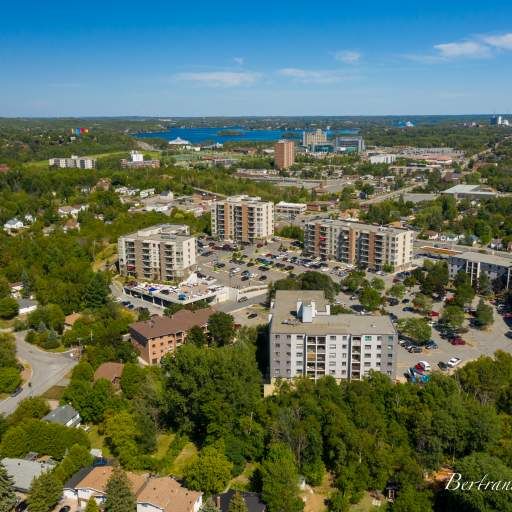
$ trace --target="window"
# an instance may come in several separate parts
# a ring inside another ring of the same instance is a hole
[[[381,362],[376,362],[376,366],[379,367],[381,366]]]
[[[330,373],[331,375],[335,375],[336,373],[336,371],[332,369],[331,368]]]
[[[347,353],[342,353],[342,357],[346,358],[347,357]]]
[[[366,358],[371,358],[371,353],[365,353],[364,356]]]
[[[346,375],[346,370],[343,370],[341,371],[342,375]]]
[[[388,335],[388,342],[390,342],[394,341],[394,337],[390,335],[389,337]]]
[[[369,362],[365,362],[364,365],[366,367],[370,367],[371,365],[371,363]]]
[[[336,359],[336,354],[334,353],[330,353],[329,355],[329,359]]]
[[[291,339],[291,335],[288,335],[286,336],[289,341]]]
[[[365,350],[371,350],[372,346],[371,348],[371,345],[366,345],[364,346]]]
[[[370,341],[372,340],[372,336],[368,335],[365,335],[364,338],[365,341]]]
[[[376,337],[377,341],[382,341],[383,337],[379,335],[379,336]]]
[[[345,367],[347,366],[347,362],[345,361],[344,361],[340,364]]]
[[[346,349],[347,347],[346,343],[345,345],[344,343],[342,346],[343,349]]]
[[[376,357],[377,359],[381,359],[382,354],[378,353],[377,352]]]
[[[278,334],[276,334],[275,337],[275,339],[280,339],[280,335]]]
[[[330,344],[329,347],[329,349],[334,350],[336,349],[336,344]]]
[[[387,365],[388,367],[393,365],[393,363],[392,362],[388,362]]]
[[[376,346],[377,351],[378,350],[381,350],[382,346],[382,344],[381,346],[380,344]]]
[[[336,336],[334,335],[332,335],[328,338],[331,340],[336,340]]]
[[[329,364],[330,367],[334,367],[336,366],[336,362],[334,361],[330,361]]]
[[[393,351],[393,347],[392,345],[388,345],[388,347],[387,347],[389,352],[392,352]]]
[[[275,343],[275,347],[278,348],[280,347],[280,343]]]

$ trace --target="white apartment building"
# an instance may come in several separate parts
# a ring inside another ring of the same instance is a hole
[[[190,235],[188,226],[184,225],[162,224],[140,230],[131,234],[120,237],[118,243],[119,271],[123,275],[151,281],[170,281],[187,277],[196,263],[196,238]]]
[[[405,229],[367,224],[358,222],[326,219],[322,219],[306,223],[305,229],[304,252],[326,260],[333,259],[349,264],[362,266],[381,271],[385,264],[391,264],[395,270],[403,270],[410,266],[413,256],[413,249],[414,231]]]
[[[69,168],[92,169],[96,167],[96,159],[88,157],[79,157],[75,155],[72,155],[71,158],[49,158],[49,167]]]
[[[388,316],[362,316],[354,314],[331,315],[329,302],[325,298],[323,291],[314,291],[278,290],[270,310],[270,382],[280,378],[288,379],[305,376],[314,379],[329,376],[339,379],[363,379],[371,370],[381,372],[394,380],[396,373],[397,332]]]
[[[294,219],[297,216],[301,214],[306,212],[307,208],[307,204],[303,203],[292,203],[281,201],[275,205],[275,213],[290,219]]]
[[[211,206],[211,216],[212,236],[224,240],[245,243],[252,243],[270,239],[274,233],[274,203],[262,201],[260,197],[251,197],[244,195],[233,196],[221,201],[214,202]]]

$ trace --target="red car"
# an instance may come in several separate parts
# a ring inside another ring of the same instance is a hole
[[[414,368],[416,371],[422,374],[424,373],[424,369],[422,365],[419,363],[415,365]]]
[[[439,317],[439,312],[433,311],[431,311],[430,314],[431,317]]]
[[[466,344],[465,340],[460,337],[455,337],[449,342],[453,345],[464,345]]]
[[[507,312],[503,314],[503,318],[512,318],[512,312]]]

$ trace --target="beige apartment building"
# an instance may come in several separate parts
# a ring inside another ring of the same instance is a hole
[[[304,376],[315,380],[328,375],[338,380],[344,379],[359,380],[365,377],[371,370],[383,373],[392,379],[396,379],[397,332],[388,316],[362,316],[355,314],[331,315],[329,302],[322,291],[314,291],[278,290],[270,309],[269,343],[270,359],[270,381],[273,382],[277,379],[291,379]]]
[[[190,235],[188,225],[161,224],[137,231],[137,232],[120,237],[118,243],[119,270],[122,275],[131,276],[135,278],[153,281],[170,281],[187,277],[196,262],[196,238]]]
[[[414,232],[406,229],[387,227],[348,221],[321,219],[306,223],[304,249],[307,254],[319,257],[324,260],[333,259],[349,264],[365,267],[376,270],[382,270],[385,264],[391,264],[395,270],[403,270],[410,266],[413,255],[413,248]]]
[[[302,145],[306,147],[311,146],[309,145],[323,144],[327,143],[327,133],[320,129],[317,129],[313,131],[304,131],[302,139]]]
[[[295,145],[293,141],[287,140],[279,140],[275,145],[275,152],[274,157],[275,167],[280,170],[284,170],[287,169],[293,165],[295,161]]]
[[[222,201],[214,202],[211,207],[211,216],[212,236],[224,240],[242,243],[253,243],[270,239],[273,235],[274,231],[274,206],[272,202],[267,202],[263,201],[258,197],[251,197],[244,195],[230,197]]]

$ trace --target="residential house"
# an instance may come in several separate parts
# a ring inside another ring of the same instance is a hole
[[[88,209],[88,205],[65,205],[58,208],[58,215],[63,218],[65,217],[69,217],[70,216],[74,218],[77,218],[79,213]]]
[[[206,308],[193,311],[184,309],[177,312],[170,317],[155,317],[149,320],[133,323],[129,328],[131,341],[141,356],[147,363],[152,365],[160,363],[161,358],[168,353],[173,351],[184,343],[188,332],[192,327],[197,326],[202,328],[206,331],[209,317],[216,312],[210,308]]]
[[[22,298],[18,298],[15,300],[17,300],[19,311],[19,315],[29,314],[30,313],[36,310],[38,306],[38,301]]]
[[[3,228],[5,232],[10,233],[14,233],[24,228],[25,226],[23,222],[17,218],[14,218],[9,220],[4,224]]]
[[[135,497],[137,506],[137,512],[198,512],[202,504],[202,493],[189,490],[181,486],[177,481],[170,477],[157,477],[146,474],[137,474],[127,471],[127,477],[131,485],[132,492]],[[114,469],[110,466],[83,468],[64,484],[64,497],[75,502],[78,507],[85,507],[89,499],[93,498],[100,506],[105,502],[107,483]]]
[[[33,480],[45,472],[53,470],[55,466],[55,464],[52,460],[44,462],[17,458],[3,458],[1,462],[7,473],[11,478],[13,482],[15,491],[23,493],[27,493],[31,486]]]
[[[124,363],[112,362],[105,362],[100,365],[96,370],[94,374],[94,382],[100,379],[106,379],[112,384],[114,388],[119,389],[120,385],[120,381],[123,371],[124,367]]]
[[[241,491],[236,491],[231,489],[223,493],[213,496],[213,500],[215,505],[220,512],[229,512],[229,508],[232,500],[236,493],[238,492],[244,500],[248,512],[266,512],[266,504],[262,502],[261,497],[258,493],[254,492]]]
[[[66,404],[58,407],[52,411],[42,418],[43,420],[68,427],[79,427],[81,422],[81,418],[78,412],[71,406]]]

